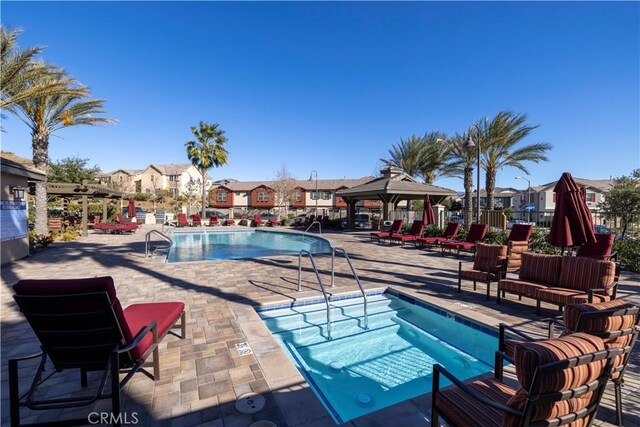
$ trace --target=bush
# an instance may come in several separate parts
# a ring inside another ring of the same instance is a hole
[[[560,248],[555,247],[549,244],[547,240],[548,234],[548,230],[538,229],[534,228],[529,241],[529,250],[534,252],[546,254],[560,254]]]
[[[496,231],[490,230],[486,233],[484,241],[489,244],[495,244],[502,245],[506,243],[507,239],[507,233],[506,231],[498,230]]]
[[[62,235],[62,240],[66,242],[71,241],[75,241],[79,237],[79,233],[78,232],[75,228],[71,227],[68,227]]]
[[[618,252],[618,260],[622,269],[634,272],[640,272],[640,240],[624,239],[614,240],[613,250]]]
[[[434,225],[430,225],[426,227],[425,227],[423,235],[429,237],[441,236],[444,232],[441,228]]]
[[[147,201],[151,199],[151,194],[143,193],[136,193],[133,195],[133,199],[136,201]]]
[[[28,237],[30,249],[32,250],[39,247],[46,247],[56,239],[53,233],[44,235],[37,235],[34,230],[28,230]]]

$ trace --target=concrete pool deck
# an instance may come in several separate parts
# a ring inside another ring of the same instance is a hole
[[[30,354],[38,350],[37,340],[13,303],[11,287],[18,279],[78,278],[108,275],[113,276],[123,307],[133,303],[176,300],[185,302],[187,309],[187,339],[181,340],[167,335],[160,347],[161,380],[154,382],[142,375],[136,375],[123,391],[125,413],[137,413],[137,425],[216,426],[247,426],[256,421],[269,420],[280,426],[334,426],[331,418],[253,310],[255,306],[321,295],[308,261],[303,266],[303,292],[297,293],[298,257],[284,257],[192,263],[161,264],[144,258],[144,235],[158,225],[144,225],[133,235],[91,234],[77,242],[56,243],[35,255],[2,267],[2,350],[2,425],[8,424],[7,362],[9,358]],[[535,319],[535,303],[510,296],[500,305],[486,301],[483,286],[474,293],[470,281],[463,285],[463,294],[457,294],[458,259],[435,252],[415,249],[412,245],[390,247],[370,242],[367,232],[323,234],[347,250],[366,289],[382,289],[391,287],[488,325]],[[422,396],[344,424],[359,426],[423,426],[429,417],[429,396]],[[636,349],[627,371],[624,398],[625,425],[640,425],[640,358]],[[235,407],[236,398],[250,392],[262,393],[266,399],[265,409],[253,415],[241,414]],[[110,404],[106,400],[95,407],[57,413],[24,411],[24,421],[49,420],[108,409]],[[619,296],[640,304],[638,274],[622,274]],[[358,290],[345,262],[336,260],[336,293]],[[78,374],[66,374],[41,391],[47,393],[72,391],[78,384]],[[613,418],[613,392],[607,390],[595,425],[607,425]],[[317,256],[316,260],[325,284],[329,283],[331,256]],[[241,356],[235,346],[248,341],[255,354]],[[544,305],[543,317],[559,314],[553,307]]]

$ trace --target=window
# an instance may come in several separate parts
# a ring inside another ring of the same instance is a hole
[[[321,195],[323,200],[331,200],[332,196],[332,193],[328,191],[324,191],[326,192],[322,192]]]
[[[153,175],[150,176],[150,181],[153,182],[154,182],[155,178],[155,176]]]
[[[267,192],[258,192],[257,200],[260,202],[264,202],[269,201],[269,196]]]
[[[592,192],[586,192],[586,201],[589,202],[595,202],[596,200],[596,193]]]
[[[295,194],[295,201],[298,202],[302,202],[303,198],[302,192],[298,190]]]
[[[151,189],[150,188],[146,188],[145,191],[145,193],[149,194],[151,193]]]
[[[179,175],[169,175],[169,181],[171,182],[175,182],[179,181]]]
[[[125,177],[121,176],[119,178],[121,183],[122,181],[123,183],[124,178]]]
[[[217,193],[217,198],[215,199],[219,202],[226,202],[227,200],[227,192],[222,191]]]

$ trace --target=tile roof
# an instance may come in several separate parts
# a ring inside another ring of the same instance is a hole
[[[153,167],[159,171],[164,175],[179,175],[181,174],[192,166],[192,164],[165,164],[164,165],[158,164],[150,164],[149,166]]]
[[[374,179],[373,177],[369,176],[356,179],[339,179],[317,180],[318,191],[336,190],[343,187],[349,188],[366,183]],[[238,181],[236,182],[230,182],[225,185],[220,185],[235,192],[250,191],[260,186],[265,186],[269,187],[273,186],[275,181]],[[307,191],[314,191],[316,187],[316,180],[294,180],[296,188],[297,186]]]

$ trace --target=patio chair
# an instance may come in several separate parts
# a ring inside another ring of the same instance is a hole
[[[227,218],[223,223],[224,227],[225,226],[235,225],[235,220],[232,218]]]
[[[401,231],[403,223],[403,219],[397,219],[393,221],[390,229],[388,231],[374,232],[370,233],[370,238],[372,242],[376,238],[379,243],[381,239],[388,238],[394,234],[399,234]]]
[[[209,220],[208,226],[213,226],[220,225],[220,223],[218,217],[215,215],[214,215],[210,217]]]
[[[515,271],[519,270],[522,263],[521,258],[521,254],[529,250],[529,240],[533,229],[533,225],[527,224],[514,224],[510,233],[507,239],[507,244],[506,242],[508,260],[507,271]]]
[[[177,227],[183,227],[188,226],[188,224],[187,217],[185,213],[179,213],[178,216]]]
[[[270,226],[280,226],[282,225],[280,220],[276,218],[269,218],[267,224],[265,225]]]
[[[434,236],[420,237],[415,241],[416,245],[424,246],[424,245],[428,246],[437,245],[444,241],[454,240],[460,228],[460,224],[453,222],[449,222],[445,230],[442,235],[438,236]]]
[[[578,249],[576,256],[580,257],[584,257],[602,260],[612,260],[617,261],[617,252],[612,254],[612,250],[615,238],[615,235],[610,233],[596,233],[596,242],[583,244]]]
[[[315,218],[315,215],[311,215],[305,219],[305,221],[300,223],[298,227],[305,228],[305,229],[314,222]]]
[[[458,257],[461,251],[468,251],[475,252],[476,244],[484,239],[489,225],[476,223],[471,225],[469,232],[465,241],[464,242],[456,241],[445,241],[440,243],[443,255],[445,250],[456,251]]]
[[[390,245],[395,241],[400,241],[403,246],[405,242],[410,241],[414,241],[414,243],[417,238],[421,237],[424,230],[424,222],[421,220],[414,220],[410,229],[406,234],[400,234],[398,233],[390,235],[389,239],[390,241]]]
[[[111,413],[116,417],[120,414],[121,406],[120,391],[136,372],[141,372],[156,381],[160,378],[158,344],[171,329],[181,328],[181,338],[185,337],[185,312],[183,302],[172,302],[133,304],[123,310],[117,297],[113,280],[110,276],[81,279],[59,280],[21,280],[14,287],[14,298],[40,343],[41,351],[36,354],[9,360],[9,389],[11,426],[20,426],[20,407],[27,407],[32,410],[61,409],[91,405],[101,399],[111,399]],[[101,371],[101,377],[96,393],[73,393],[72,397],[53,397],[50,392],[38,394],[38,388],[55,374],[72,369],[80,369],[80,387],[88,386],[88,372]],[[34,359],[40,360],[33,382],[27,392],[21,391],[19,376],[26,371],[19,367],[20,362]],[[58,425],[83,425],[88,422],[86,416],[82,419],[57,421]],[[144,369],[145,360],[153,353],[153,374]],[[47,359],[53,366],[53,373],[47,369]],[[119,377],[120,373],[127,373],[121,381]],[[111,390],[106,390],[109,381]]]
[[[566,336],[581,332],[597,336],[603,340],[607,349],[616,348],[624,348],[624,353],[614,360],[609,385],[613,384],[616,402],[616,425],[622,425],[622,395],[621,390],[627,365],[638,334],[638,324],[640,320],[640,308],[623,300],[615,300],[602,303],[578,304],[571,304],[566,307],[563,316],[563,323],[553,319],[545,319],[549,322],[548,337],[552,339],[555,334],[555,327],[558,325],[564,328],[560,336]],[[519,343],[536,340],[521,330],[522,324],[510,325],[500,324],[499,335],[499,346],[495,362],[495,377],[501,380],[503,375],[503,365],[505,361],[513,363],[514,359],[515,348]],[[511,337],[506,336],[509,332]]]
[[[506,273],[507,257],[507,246],[479,243],[477,245],[473,268],[464,270],[462,268],[462,262],[459,262],[458,287],[458,292],[461,292],[462,279],[473,280],[473,286],[474,292],[477,288],[477,282],[483,282],[487,284],[486,298],[490,301],[490,290],[491,282],[496,282],[503,278]]]
[[[449,425],[462,427],[481,426],[485,427],[494,426],[589,426],[595,417],[608,379],[611,373],[614,359],[623,353],[623,348],[607,349],[600,338],[580,332],[570,336],[536,342],[519,343],[515,348],[515,369],[520,386],[517,390],[496,378],[477,379],[464,383],[439,364],[433,366],[432,409],[431,427],[439,427],[439,419],[443,418]],[[441,375],[452,382],[452,386],[445,389],[440,388]]]
[[[197,213],[196,213],[192,215],[192,221],[191,226],[202,226],[201,218],[199,214]]]
[[[265,224],[260,215],[258,214],[256,215],[254,215],[254,217],[252,221],[252,226],[255,227],[264,226]]]

